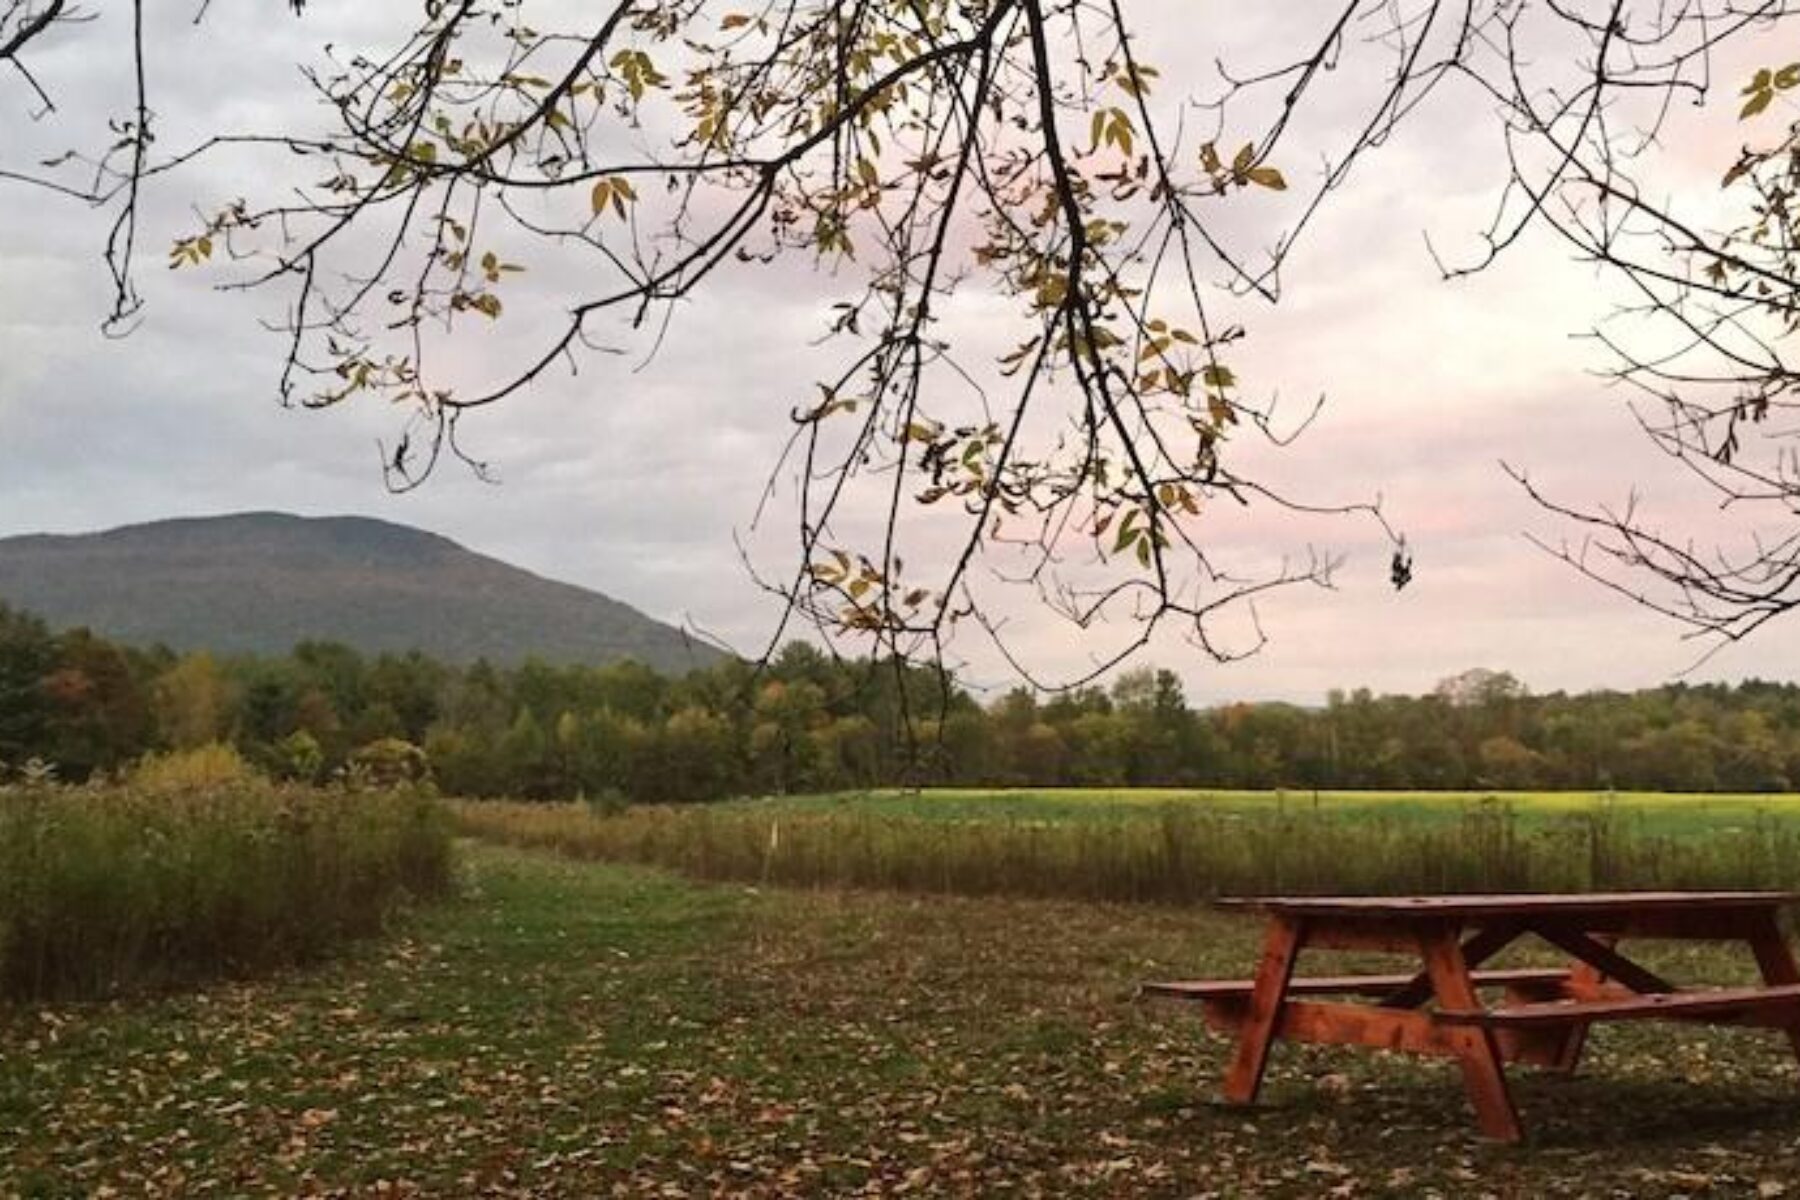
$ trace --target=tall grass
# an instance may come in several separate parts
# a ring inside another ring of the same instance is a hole
[[[437,801],[414,794],[326,792],[241,779],[227,785],[0,789],[0,996],[92,996],[310,959],[347,938],[373,932],[407,898],[442,894],[451,882],[451,830]]]
[[[468,835],[574,857],[653,864],[702,878],[822,888],[866,888],[970,894],[1005,894],[1176,903],[1234,894],[1364,894],[1800,886],[1800,825],[1766,818],[1737,828],[1680,836],[1649,832],[1632,818],[1604,808],[1563,818],[1523,820],[1505,805],[1470,807],[1453,821],[1434,821],[1294,810],[1253,815],[1169,807],[1153,819],[1058,821],[1008,820],[953,821],[872,811],[786,812],[733,808],[634,809],[617,816],[598,815],[581,806],[465,802],[452,806],[459,829]]]

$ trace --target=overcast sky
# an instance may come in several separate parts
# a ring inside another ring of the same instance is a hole
[[[190,196],[161,195],[142,268],[148,312],[132,335],[109,341],[97,329],[108,297],[94,213],[0,184],[0,534],[87,531],[169,516],[272,509],[308,514],[360,513],[412,523],[542,574],[598,589],[670,622],[689,622],[751,652],[778,615],[746,575],[734,546],[789,428],[784,415],[811,384],[796,355],[820,327],[834,290],[738,271],[680,314],[684,348],[649,361],[598,359],[469,424],[471,445],[497,468],[497,486],[450,468],[404,497],[384,490],[375,442],[393,434],[392,414],[366,407],[319,414],[282,410],[273,398],[280,343],[258,327],[255,308],[160,267],[161,250]],[[1381,497],[1416,552],[1416,581],[1398,594],[1387,585],[1386,545],[1365,527],[1258,516],[1231,531],[1238,553],[1271,562],[1314,546],[1348,555],[1336,591],[1292,591],[1259,608],[1269,646],[1246,662],[1217,666],[1175,640],[1155,647],[1148,659],[1179,670],[1196,702],[1277,697],[1316,703],[1332,686],[1418,692],[1469,666],[1512,670],[1537,691],[1657,685],[1691,666],[1700,650],[1676,628],[1581,580],[1525,541],[1528,530],[1553,539],[1565,533],[1500,471],[1505,458],[1574,503],[1620,502],[1635,488],[1654,512],[1705,521],[1705,500],[1645,447],[1619,393],[1595,376],[1607,364],[1598,347],[1579,338],[1608,308],[1603,284],[1548,239],[1529,240],[1485,276],[1443,284],[1423,240],[1456,251],[1484,221],[1497,177],[1476,128],[1484,115],[1464,97],[1427,110],[1339,193],[1289,270],[1280,308],[1256,313],[1238,372],[1298,407],[1326,393],[1325,412],[1300,443],[1266,460],[1269,475],[1320,501]],[[300,23],[272,0],[216,6],[201,30],[168,15],[154,28],[152,88],[169,129],[223,120],[267,125],[307,111],[295,64],[322,40],[371,34],[364,5],[318,0]],[[32,61],[65,110],[57,129],[23,128],[15,113],[28,101],[15,78],[0,78],[0,161],[104,135],[102,97],[123,74],[116,6],[98,5],[100,21],[64,33]],[[1670,177],[1710,188],[1736,148],[1730,112],[1681,114]],[[1690,678],[1800,678],[1800,630],[1776,625],[1752,644],[1725,649]],[[1076,672],[1105,646],[1041,612],[1015,621],[1020,648],[1045,675]],[[1219,47],[1188,38],[1158,42],[1165,78],[1201,80]],[[1233,26],[1238,42],[1282,36],[1269,17]],[[1003,680],[992,656],[969,644],[974,678]],[[1138,2],[1152,24],[1190,6]],[[200,178],[195,190],[245,190],[241,181]],[[1296,3],[1282,18],[1303,22],[1325,6]],[[757,553],[779,568],[781,544],[763,539]],[[1207,24],[1183,15],[1185,34]]]

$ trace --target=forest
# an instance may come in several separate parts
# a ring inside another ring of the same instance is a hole
[[[673,679],[629,661],[602,666],[451,666],[417,654],[365,656],[342,644],[304,641],[285,657],[227,657],[120,646],[81,628],[56,633],[32,616],[0,606],[0,771],[78,782],[123,770],[148,753],[227,743],[273,777],[312,783],[396,754],[449,795],[662,803],[900,785],[1520,790],[1788,791],[1800,777],[1800,685],[1773,683],[1671,685],[1635,692],[1533,693],[1509,672],[1472,668],[1415,697],[1335,689],[1317,707],[1275,702],[1192,707],[1174,671],[1147,666],[1121,673],[1110,685],[1039,696],[1021,687],[984,698],[930,669],[832,658],[806,642],[791,642],[763,666],[736,660]]]

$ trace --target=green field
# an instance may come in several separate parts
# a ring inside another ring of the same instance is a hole
[[[805,893],[686,882],[665,874],[468,846],[462,896],[319,968],[135,1002],[0,1006],[0,1196],[853,1196],[1782,1196],[1800,1174],[1792,1053],[1773,1034],[1640,1025],[1599,1029],[1579,1078],[1517,1072],[1515,1088],[1534,1140],[1520,1149],[1483,1144],[1473,1131],[1455,1069],[1442,1063],[1315,1048],[1281,1047],[1257,1110],[1221,1108],[1211,1098],[1229,1049],[1185,1010],[1134,1001],[1140,979],[1244,972],[1256,957],[1257,925],[1198,910],[1006,899]],[[1749,962],[1651,952],[1645,961],[1678,977],[1747,978]]]
[[[1157,816],[1169,812],[1239,815],[1254,818],[1285,814],[1453,822],[1473,810],[1505,808],[1530,821],[1609,814],[1652,833],[1699,833],[1752,825],[1761,820],[1800,820],[1800,794],[1766,794],[1608,792],[1250,791],[1165,788],[997,790],[939,788],[910,791],[894,789],[735,801],[729,807],[803,813],[852,811],[902,817],[970,821],[1088,821]]]

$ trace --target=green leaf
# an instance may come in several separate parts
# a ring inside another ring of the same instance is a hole
[[[1739,115],[1740,120],[1750,118],[1764,111],[1769,105],[1774,97],[1774,92],[1770,90],[1757,91],[1742,108]]]

